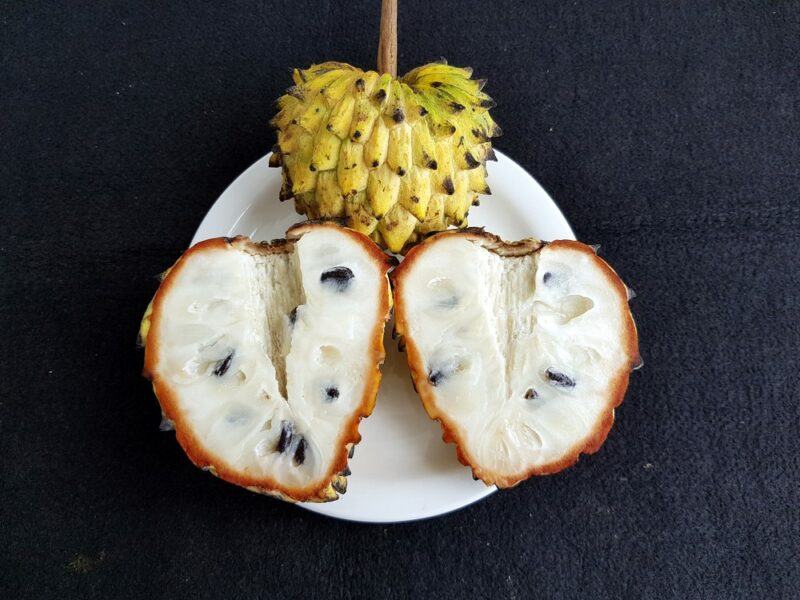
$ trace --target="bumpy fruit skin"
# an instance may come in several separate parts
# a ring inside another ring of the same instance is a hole
[[[468,210],[481,194],[490,194],[486,179],[486,160],[495,160],[490,139],[502,133],[487,111],[495,104],[482,90],[485,81],[471,79],[472,69],[452,67],[443,62],[420,66],[398,79],[335,62],[327,62],[302,70],[294,70],[294,85],[278,101],[279,112],[271,123],[277,128],[277,141],[269,164],[283,167],[282,200],[294,198],[296,210],[310,218],[345,218],[349,227],[369,236],[383,247],[396,253],[427,234],[454,226],[466,227]]]

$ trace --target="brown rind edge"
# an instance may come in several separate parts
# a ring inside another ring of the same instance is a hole
[[[380,367],[385,357],[383,342],[384,327],[390,316],[392,301],[387,272],[395,263],[394,258],[384,253],[365,235],[330,222],[305,222],[291,227],[286,234],[287,238],[257,243],[245,237],[208,239],[195,245],[185,252],[167,274],[153,298],[150,322],[145,348],[143,376],[151,380],[154,391],[165,417],[173,422],[177,440],[191,461],[197,466],[229,482],[259,493],[271,495],[290,502],[327,502],[338,498],[337,488],[343,489],[350,448],[361,440],[358,428],[361,419],[370,415],[374,407],[381,377]],[[345,423],[337,445],[339,449],[326,475],[316,483],[302,488],[285,486],[270,477],[254,477],[245,475],[210,452],[191,430],[178,406],[177,396],[167,380],[158,375],[157,366],[159,361],[160,345],[157,337],[162,316],[161,307],[164,299],[176,281],[189,256],[211,249],[228,248],[261,254],[289,252],[300,237],[311,230],[320,228],[334,228],[351,237],[369,253],[384,274],[385,282],[372,336],[370,371],[365,375],[366,381],[362,400],[349,422]]]
[[[514,242],[506,242],[497,236],[476,227],[437,233],[427,238],[408,252],[403,261],[390,275],[395,302],[395,329],[405,343],[408,364],[414,385],[426,411],[431,418],[439,421],[443,431],[443,439],[446,443],[455,442],[458,460],[472,469],[473,477],[480,479],[488,485],[496,485],[501,488],[509,488],[535,475],[546,475],[558,472],[576,463],[581,454],[591,454],[597,452],[604,442],[614,422],[614,409],[622,403],[628,383],[630,371],[639,363],[638,335],[630,310],[625,311],[624,319],[625,329],[624,334],[629,364],[618,372],[612,381],[606,411],[591,433],[572,447],[559,459],[543,465],[539,465],[519,473],[503,476],[482,468],[471,456],[455,424],[450,422],[446,413],[438,409],[433,388],[429,383],[421,355],[413,339],[406,335],[407,323],[403,289],[405,276],[430,246],[440,240],[453,236],[463,237],[503,257],[521,256],[538,252],[546,246],[568,248],[587,254],[595,261],[619,296],[623,306],[628,307],[627,288],[614,270],[587,245],[573,240],[561,240],[545,242],[531,238]]]

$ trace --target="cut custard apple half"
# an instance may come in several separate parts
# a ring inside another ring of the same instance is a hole
[[[348,453],[359,440],[358,422],[373,410],[380,379],[379,366],[384,359],[383,330],[392,305],[387,274],[393,260],[361,233],[331,224],[304,223],[288,230],[286,239],[257,244],[244,237],[211,239],[195,245],[181,257],[164,278],[143,321],[141,335],[145,345],[145,376],[151,379],[167,423],[171,424],[185,453],[197,465],[230,482],[291,501],[332,501],[345,491]]]
[[[638,362],[637,332],[628,306],[628,290],[618,276],[590,247],[575,241],[542,242],[531,239],[510,243],[476,228],[437,234],[413,248],[393,274],[396,328],[402,337],[415,387],[430,417],[441,422],[445,441],[456,443],[459,460],[472,468],[474,478],[508,488],[533,475],[551,474],[575,463],[581,453],[597,452],[613,424],[614,408],[622,402],[630,371]]]

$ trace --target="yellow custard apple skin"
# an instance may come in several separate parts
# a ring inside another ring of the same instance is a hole
[[[430,233],[467,225],[467,213],[480,194],[490,194],[486,179],[486,160],[496,160],[490,140],[502,133],[488,112],[495,104],[482,90],[486,80],[471,79],[472,69],[454,67],[442,62],[423,65],[398,78],[360,69],[344,63],[328,62],[293,71],[294,85],[278,101],[278,113],[271,122],[277,130],[277,140],[269,165],[282,168],[283,178],[280,200],[294,199],[296,210],[310,219],[337,218],[395,253]]]

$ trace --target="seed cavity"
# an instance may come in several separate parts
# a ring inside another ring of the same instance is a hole
[[[278,442],[275,449],[277,452],[282,453],[290,446],[294,433],[294,428],[293,423],[285,420],[281,422],[281,430]]]
[[[549,367],[546,371],[546,375],[552,384],[558,387],[562,387],[569,388],[575,387],[576,383],[572,378],[565,374],[555,370]]]
[[[322,273],[320,279],[321,283],[330,287],[339,292],[342,292],[348,288],[352,279],[354,278],[354,274],[349,268],[342,266],[338,266],[327,270]]]
[[[229,370],[235,351],[231,350],[227,356],[223,359],[217,362],[213,372],[214,376],[220,377],[224,376],[227,371]]]
[[[302,436],[299,440],[293,456],[293,461],[296,466],[299,466],[303,464],[305,460],[307,445],[307,440]]]

